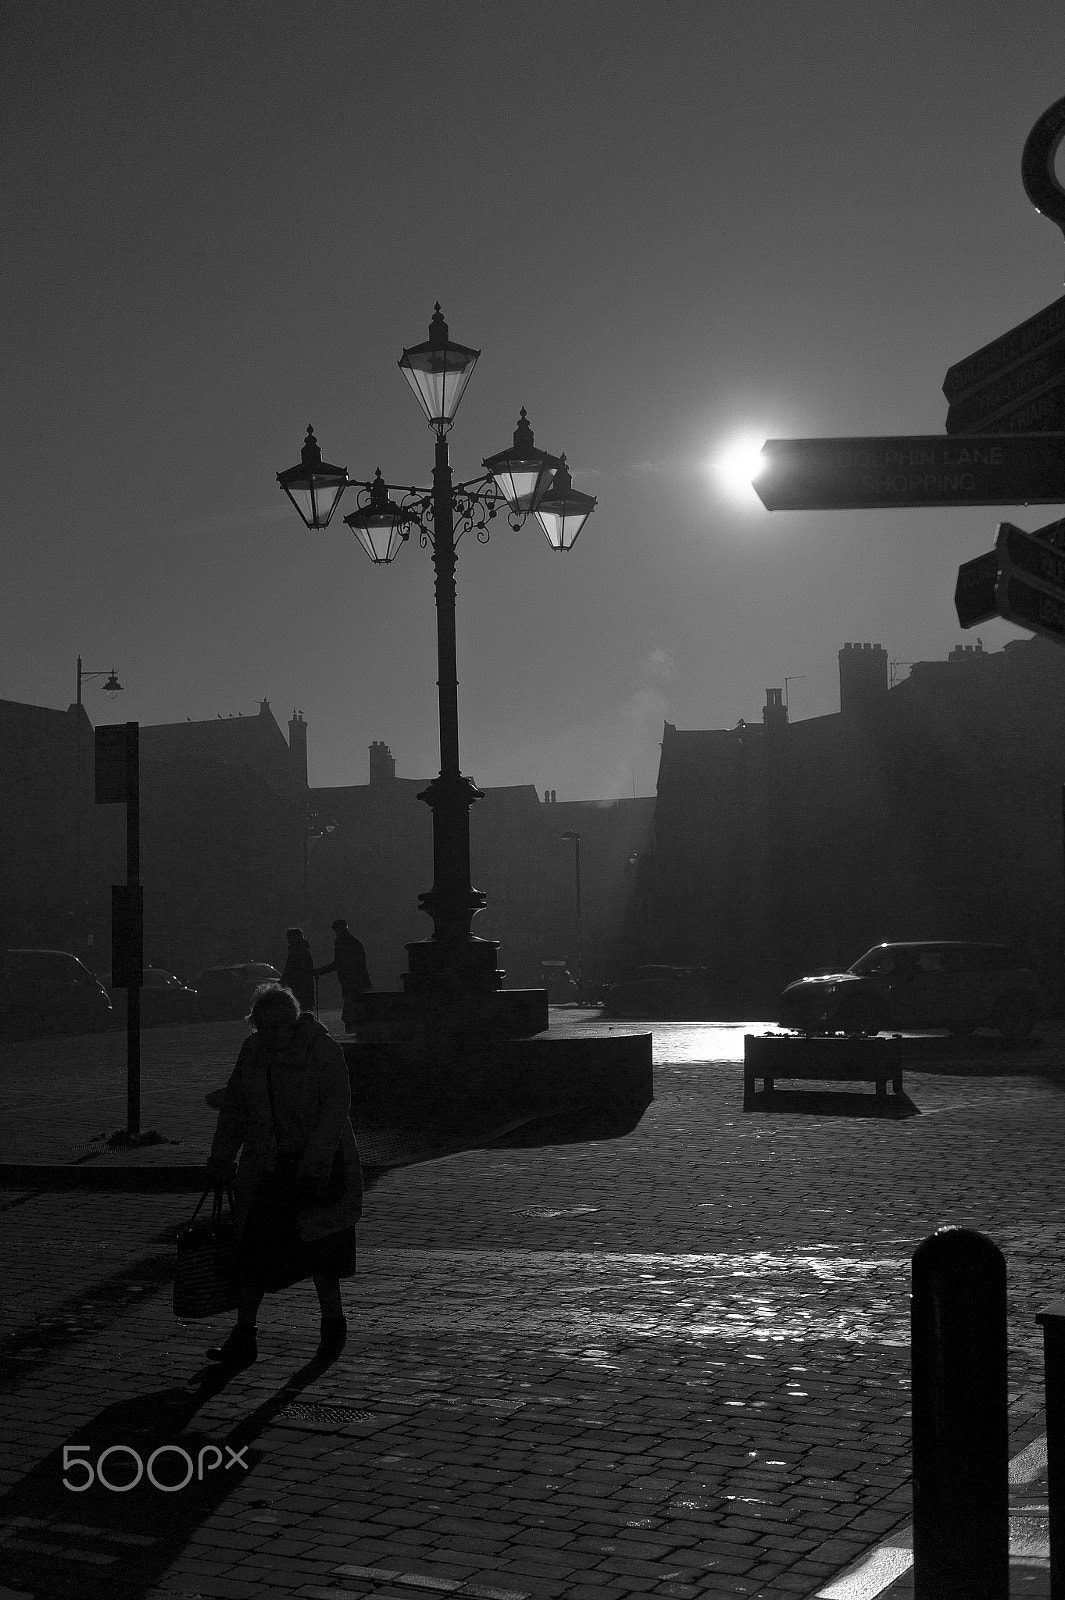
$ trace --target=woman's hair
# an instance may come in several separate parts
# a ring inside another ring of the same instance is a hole
[[[286,1013],[294,1023],[302,1012],[299,1002],[291,989],[276,982],[262,983],[255,989],[249,1014],[245,1019],[250,1025],[258,1027],[265,1013]]]

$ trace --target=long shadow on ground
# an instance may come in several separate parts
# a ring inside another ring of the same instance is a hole
[[[191,1388],[177,1387],[139,1394],[106,1406],[0,1499],[0,1586],[52,1600],[136,1600],[155,1586],[198,1528],[254,1470],[262,1456],[253,1443],[278,1414],[325,1371],[327,1363],[315,1359],[294,1372],[282,1386],[233,1427],[214,1426],[209,1435],[193,1426],[196,1413],[230,1381],[215,1368]],[[153,1485],[146,1470],[154,1452],[165,1446],[152,1465]],[[100,1484],[98,1466],[112,1488]]]

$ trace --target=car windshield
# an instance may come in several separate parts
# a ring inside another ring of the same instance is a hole
[[[913,958],[910,952],[883,946],[879,946],[867,952],[847,970],[852,973],[861,976],[896,972],[904,968],[912,967]]]

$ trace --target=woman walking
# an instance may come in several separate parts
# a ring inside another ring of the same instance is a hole
[[[238,1248],[238,1322],[222,1346],[208,1351],[208,1357],[234,1368],[251,1364],[258,1356],[256,1318],[263,1295],[313,1277],[321,1311],[320,1357],[335,1357],[344,1346],[347,1331],[339,1279],[355,1274],[356,1226],[361,1214],[363,1186],[359,1155],[350,1119],[350,1084],[343,1050],[285,986],[265,983],[256,990],[248,1020],[255,1031],[243,1044],[226,1089],[208,1162],[209,1176],[229,1182],[235,1173],[234,1206]]]

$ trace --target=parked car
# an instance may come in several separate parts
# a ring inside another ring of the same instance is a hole
[[[994,1028],[1010,1039],[1018,1040],[1030,1034],[1036,1020],[1046,1014],[1045,998],[1035,973],[1024,966],[1006,945],[958,941],[911,941],[879,944],[842,972],[803,977],[786,986],[777,1013],[780,1025],[810,1033],[851,1032],[871,1035],[886,1029],[945,1029],[962,1037],[982,1026]]]
[[[196,1021],[201,1019],[200,998],[195,989],[186,985],[174,974],[156,967],[144,967],[141,991],[141,1026],[146,1027]],[[124,1027],[126,1022],[127,992],[125,986],[114,987],[108,976],[103,981],[110,994],[112,1004],[114,1025]]]
[[[211,967],[199,973],[191,979],[191,986],[198,993],[200,1017],[207,1020],[242,1019],[247,1015],[255,989],[263,983],[280,981],[280,972],[268,963],[245,962],[226,966]]]
[[[89,1032],[105,1029],[111,1024],[112,1008],[107,991],[81,961],[71,953],[50,949],[14,948],[0,952],[0,1038],[34,1037],[48,1034]]]
[[[612,1017],[674,1019],[707,1019],[714,1015],[715,1005],[720,1009],[720,987],[713,984],[711,968],[703,966],[657,964],[639,967],[634,977],[603,986],[601,998],[604,1015]]]

